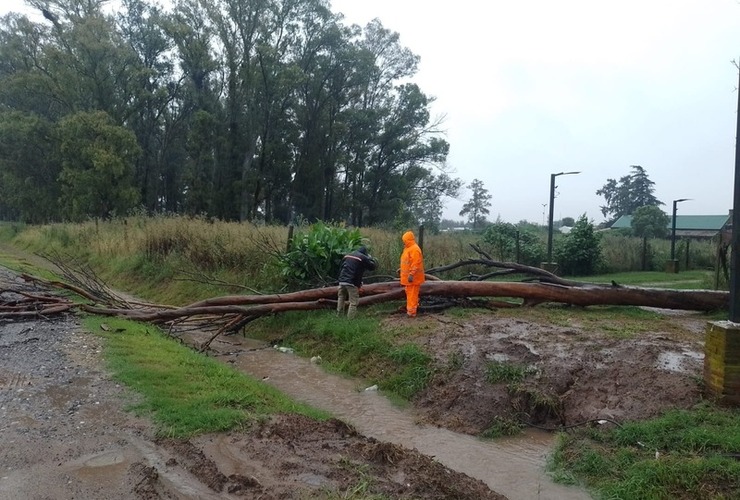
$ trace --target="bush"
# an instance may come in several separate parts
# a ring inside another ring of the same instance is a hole
[[[545,249],[540,237],[530,229],[498,221],[486,227],[482,235],[483,241],[491,247],[494,258],[503,261],[515,261],[522,264],[533,266],[538,266],[545,256]]]
[[[328,225],[319,222],[310,226],[307,231],[296,234],[289,244],[288,251],[279,257],[281,273],[289,285],[323,286],[335,281],[343,256],[352,251],[364,243],[358,229],[349,229],[342,227]]]
[[[602,267],[601,242],[601,235],[594,233],[594,227],[583,214],[578,220],[570,233],[565,236],[556,252],[556,256],[562,275],[572,275],[587,276],[600,272]]]

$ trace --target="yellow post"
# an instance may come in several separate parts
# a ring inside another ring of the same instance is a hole
[[[728,406],[740,406],[740,324],[728,321],[709,322],[706,332],[705,344],[704,377],[706,393],[720,404]]]

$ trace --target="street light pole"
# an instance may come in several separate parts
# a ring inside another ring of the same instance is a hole
[[[573,172],[563,172],[551,174],[550,190],[549,211],[548,233],[547,250],[547,262],[552,263],[552,250],[553,228],[554,207],[555,183],[556,176],[579,174],[581,171],[575,171]]]
[[[676,223],[677,203],[685,201],[689,201],[689,199],[678,199],[673,201],[672,223],[671,240],[671,261],[675,261],[675,241],[676,227]]]

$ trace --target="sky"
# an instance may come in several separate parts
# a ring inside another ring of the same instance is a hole
[[[432,116],[444,118],[442,126],[450,146],[447,166],[466,186],[479,179],[491,196],[489,219],[515,223],[524,220],[546,225],[549,207],[550,177],[554,173],[576,171],[581,173],[556,177],[554,220],[585,215],[596,224],[605,220],[600,208],[605,199],[595,194],[610,178],[617,179],[630,174],[632,165],[641,165],[655,184],[655,196],[664,203],[663,210],[670,215],[674,199],[690,198],[677,206],[679,215],[718,215],[727,213],[733,206],[738,98],[738,70],[735,64],[740,58],[740,0],[458,0],[451,2],[420,0],[331,0],[332,10],[344,14],[346,23],[364,25],[377,17],[386,28],[399,33],[401,43],[420,57],[419,71],[413,79],[427,95],[433,96]],[[443,218],[458,220],[463,204],[471,198],[470,189],[462,189],[458,199],[447,199]],[[30,12],[21,0],[3,0],[0,12]]]
[[[547,222],[551,174],[578,170],[581,174],[556,177],[554,219],[585,216],[597,223],[605,220],[599,207],[606,201],[595,193],[611,178],[618,179],[631,173],[631,165],[641,165],[655,184],[655,196],[666,205],[660,207],[670,215],[674,199],[691,198],[677,205],[679,214],[721,215],[732,209],[738,100],[738,71],[733,62],[740,58],[740,2],[736,0],[516,0],[457,0],[453,2],[432,2],[424,0],[332,0],[333,10],[343,13],[347,22],[362,25],[377,17],[386,28],[399,33],[401,43],[422,58],[415,80],[426,94],[436,97],[431,113],[446,117],[443,125],[450,148],[448,164],[466,185],[478,178],[492,197],[488,220]],[[455,219],[472,192],[463,189],[458,200],[448,200],[443,217]]]

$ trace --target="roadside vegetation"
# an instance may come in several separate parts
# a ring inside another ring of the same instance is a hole
[[[91,267],[107,284],[153,301],[177,305],[225,294],[284,291],[302,286],[295,276],[285,276],[280,255],[290,252],[287,228],[169,217],[135,217],[113,221],[47,226],[0,225],[0,244],[29,253],[66,258],[72,256]],[[689,411],[671,412],[656,420],[573,429],[563,434],[552,459],[552,470],[557,480],[585,485],[599,498],[737,498],[739,490],[740,412],[706,404]],[[268,387],[240,375],[181,346],[147,325],[118,324],[116,319],[87,318],[88,328],[99,333],[101,321],[108,324],[106,355],[117,378],[143,395],[132,408],[152,416],[166,435],[182,436],[240,426],[275,412],[299,412],[323,419],[325,415],[287,400]],[[418,342],[428,326],[422,321],[398,330],[381,329],[381,318],[393,313],[395,305],[386,304],[362,310],[355,321],[338,320],[332,311],[289,313],[260,319],[248,326],[247,335],[292,347],[302,357],[321,355],[324,368],[363,379],[396,396],[399,402],[410,400],[424,388],[436,370],[455,370],[455,359],[439,366]],[[639,272],[644,241],[619,234],[600,237],[602,274],[572,277],[581,281],[665,288],[714,288],[713,245],[692,244],[691,261],[696,267],[672,275],[658,268]],[[613,333],[615,339],[630,339],[646,332],[670,329],[670,319],[639,307],[614,307],[501,309],[497,314],[562,324],[591,325]],[[494,232],[428,234],[423,241],[427,268],[472,258],[471,243],[478,244],[495,259],[515,260],[507,241]],[[379,270],[366,276],[366,281],[394,276],[401,249],[400,232],[363,228],[360,235],[339,233],[335,254],[344,251],[342,245],[363,241],[381,264]],[[487,371],[489,379],[514,384],[527,375],[526,368],[492,364]],[[482,437],[516,434],[521,427],[517,422],[495,422]],[[38,262],[10,258],[8,254],[1,257],[9,267],[34,272]],[[670,242],[657,240],[650,242],[655,262],[661,262]],[[529,258],[537,260],[538,235],[530,240]],[[449,313],[459,319],[478,312],[455,309]],[[298,226],[294,238],[300,238],[312,228]],[[321,275],[329,279],[332,270],[322,270]],[[707,319],[724,319],[722,312]],[[187,374],[202,373],[197,381]],[[114,332],[123,327],[127,335]]]
[[[324,420],[330,415],[289,399],[271,386],[246,376],[216,360],[201,355],[168,337],[156,327],[115,318],[88,316],[83,321],[85,328],[105,338],[105,357],[115,378],[142,396],[129,407],[136,413],[150,417],[157,425],[160,434],[169,437],[186,437],[197,434],[224,431],[249,424],[277,413],[296,413]]]
[[[566,483],[581,484],[598,493],[598,498],[621,499],[727,499],[738,498],[740,486],[740,415],[737,410],[720,409],[708,404],[703,404],[690,411],[671,410],[661,417],[650,421],[625,423],[610,430],[590,429],[561,435],[560,444],[551,458],[557,479]]]

